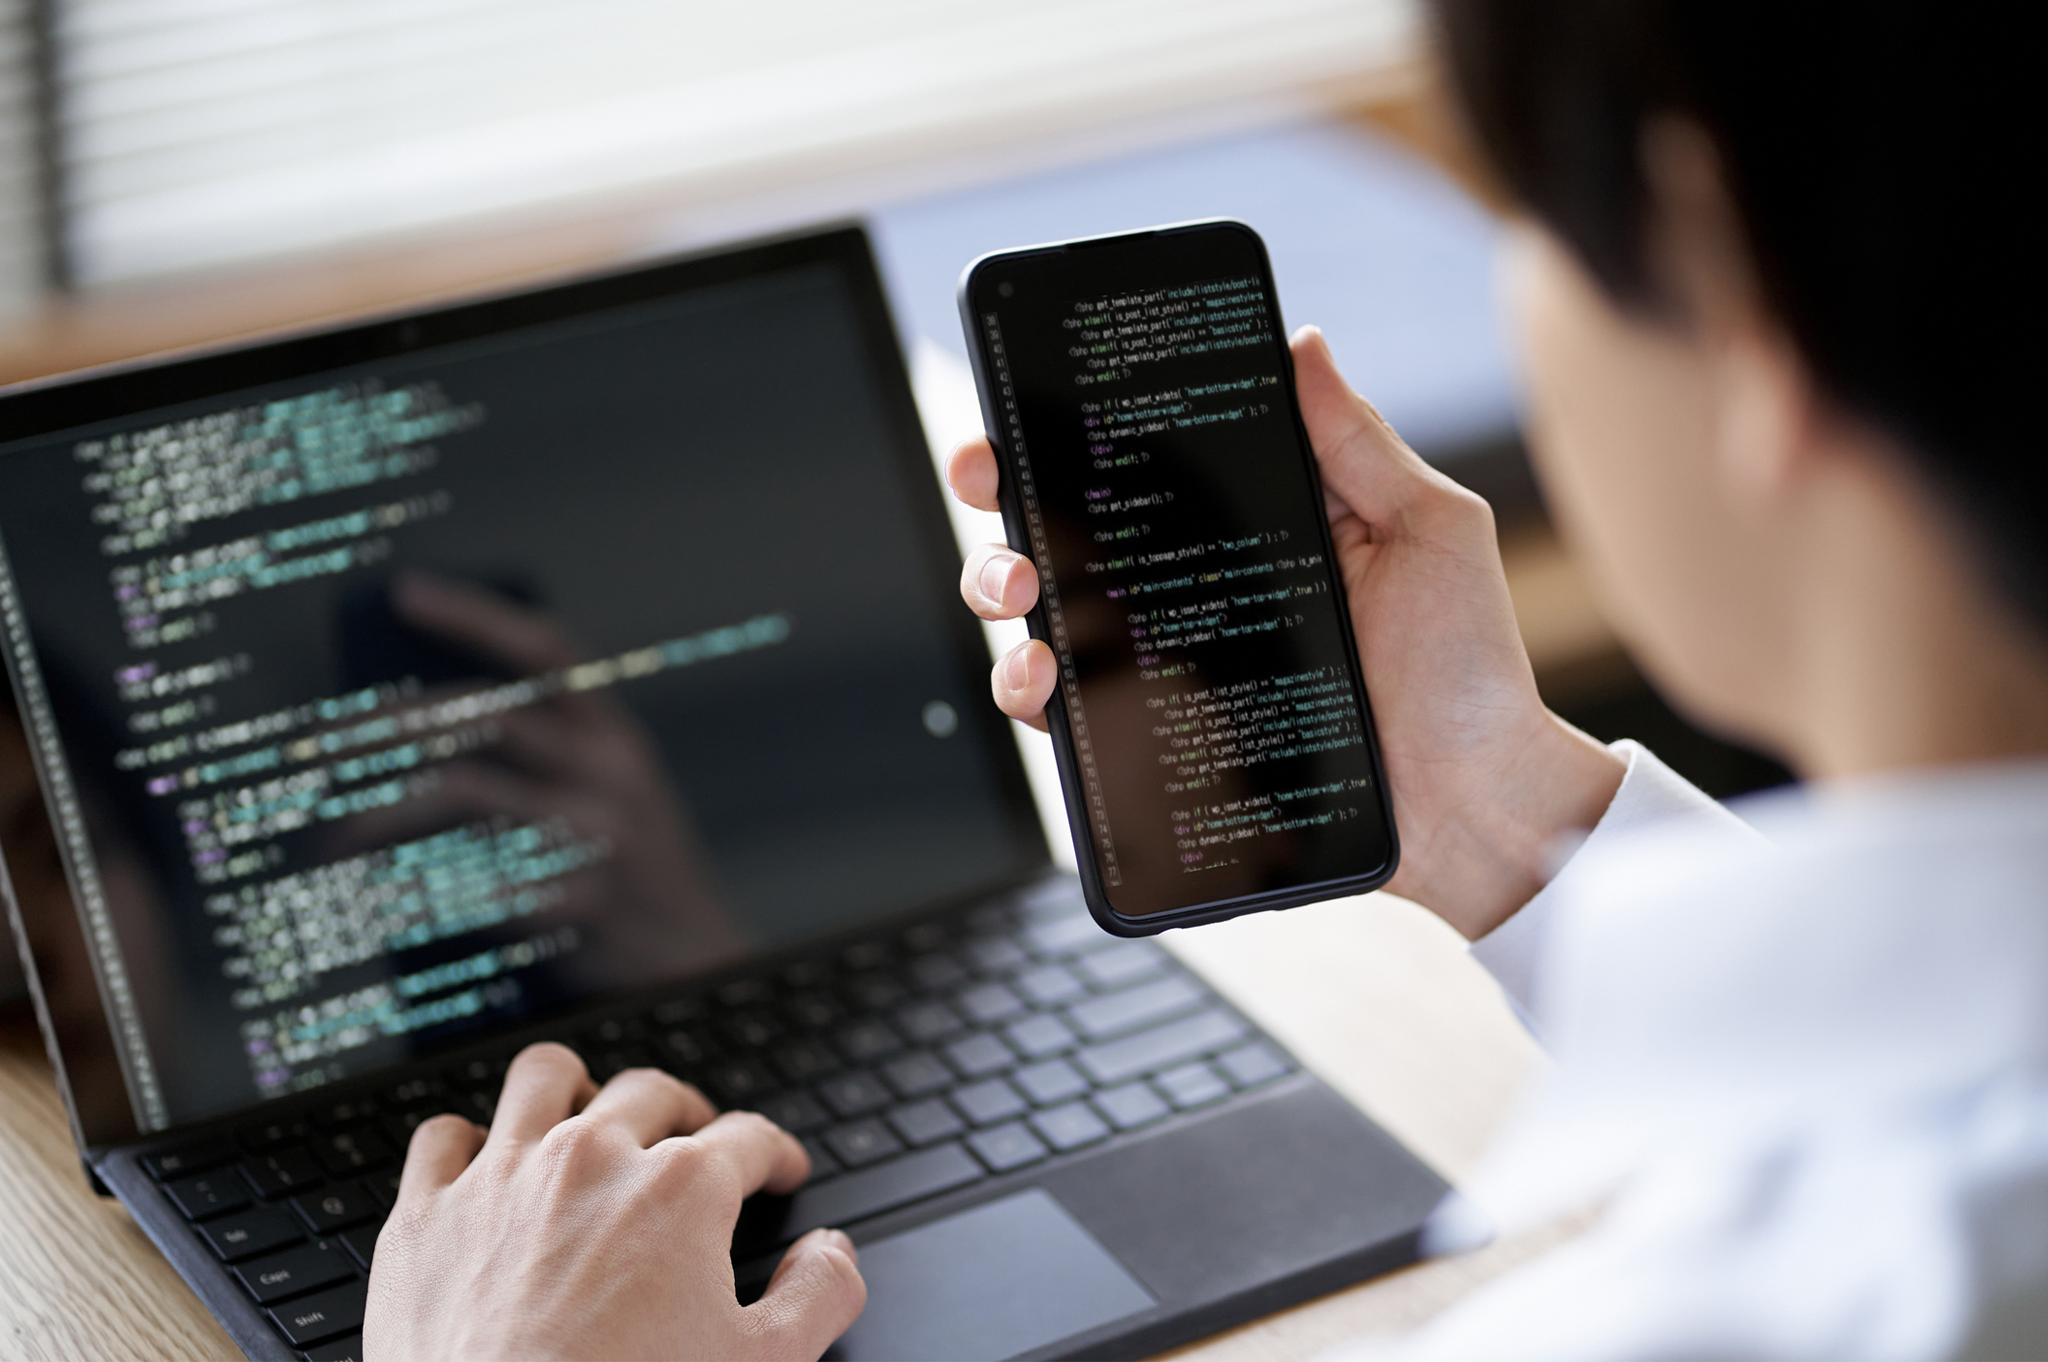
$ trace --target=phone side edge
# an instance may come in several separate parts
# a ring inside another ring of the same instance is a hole
[[[989,252],[973,259],[963,271],[955,293],[986,436],[996,457],[998,476],[998,503],[1009,547],[1037,567],[1015,493],[996,407],[989,362],[973,297],[974,284],[984,267],[997,260],[1045,252],[1046,246]],[[1068,827],[1076,852],[1076,866],[1089,914],[1104,930],[1119,936],[1150,935],[1148,930],[1133,930],[1110,904],[1100,879],[1099,864],[1062,691],[1056,684],[1045,711]],[[1050,630],[1042,598],[1024,618],[1031,637],[1050,645]]]

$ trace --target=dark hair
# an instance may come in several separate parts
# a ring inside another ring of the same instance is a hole
[[[1648,258],[1649,197],[1640,150],[1646,121],[1667,113],[1693,118],[1716,142],[1770,307],[1831,395],[1906,444],[1924,478],[1959,516],[1996,588],[2048,633],[2048,468],[2042,450],[2044,254],[2034,197],[2042,145],[2032,11],[2026,6],[1936,4],[1931,0],[1436,0],[1436,14],[1454,83],[1482,149],[1513,193],[1571,247],[1619,304],[1652,312],[1660,301]]]

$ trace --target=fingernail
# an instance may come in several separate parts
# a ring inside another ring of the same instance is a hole
[[[1013,554],[999,554],[990,556],[980,575],[980,589],[990,602],[1000,604],[1003,599],[1003,591],[1015,559]]]
[[[1030,670],[1026,657],[1026,645],[1021,645],[1009,654],[1006,661],[1004,677],[1006,686],[1014,692],[1021,692],[1028,687],[1030,679]]]
[[[838,1229],[829,1229],[824,1232],[823,1238],[828,1244],[851,1257],[857,1257],[857,1251],[850,1237]]]

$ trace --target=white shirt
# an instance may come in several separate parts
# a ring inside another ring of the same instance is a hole
[[[1475,948],[1558,1062],[1464,1193],[1507,1233],[1589,1203],[1604,1209],[1588,1233],[1485,1286],[1401,1343],[1402,1359],[1900,1358],[2048,1356],[2048,763],[2027,763],[1760,798],[1736,819],[1629,742],[1629,773],[1604,819],[1535,901]],[[1454,1240],[1461,1216],[1453,1210],[1437,1229]]]

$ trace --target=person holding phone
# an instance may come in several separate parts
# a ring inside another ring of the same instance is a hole
[[[1487,506],[1418,459],[1347,383],[1312,328],[1292,346],[1301,408],[1321,473],[1404,850],[1392,889],[1430,907],[1471,940],[1557,1058],[1556,1069],[1470,1192],[1508,1228],[1591,1203],[1599,1220],[1575,1241],[1477,1291],[1403,1343],[1409,1357],[2036,1357],[2048,1349],[2048,536],[2048,476],[2033,409],[2038,262],[2022,150],[2037,140],[2019,11],[1958,11],[1917,0],[1783,7],[1698,0],[1439,0],[1434,12],[1459,94],[1487,155],[1520,202],[1512,296],[1528,368],[1532,442],[1553,510],[1644,668],[1695,717],[1787,756],[1809,785],[1732,816],[1632,744],[1598,745],[1544,708],[1517,633]],[[596,1093],[568,1052],[539,1048],[515,1064],[492,1139],[451,1117],[421,1127],[377,1261],[406,1267],[371,1279],[368,1355],[816,1356],[860,1307],[851,1245],[825,1234],[800,1242],[761,1306],[733,1306],[722,1241],[743,1186],[794,1184],[803,1156],[792,1139],[640,1073]],[[987,619],[1022,615],[1037,589],[1029,562],[996,546],[968,560],[962,594]],[[1054,684],[1050,653],[1030,642],[996,663],[995,701],[1035,723]],[[993,509],[996,465],[980,441],[954,453],[948,479],[966,502]],[[584,1278],[637,1308],[591,1313]]]

